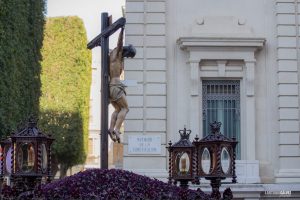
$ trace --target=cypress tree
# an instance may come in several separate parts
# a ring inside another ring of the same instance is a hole
[[[42,46],[44,21],[45,4],[45,0],[0,0],[0,135],[4,136],[15,130],[20,122],[26,120],[29,115],[37,116],[39,111],[40,81],[40,65],[41,57],[40,50]]]

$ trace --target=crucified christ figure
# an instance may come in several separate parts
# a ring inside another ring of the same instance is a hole
[[[120,81],[120,76],[124,69],[124,57],[134,57],[135,53],[134,47],[130,45],[123,48],[123,39],[124,27],[122,27],[119,35],[118,40],[117,47],[112,50],[109,55],[110,62],[109,69],[110,75],[109,92],[110,102],[113,106],[115,110],[114,111],[111,116],[110,126],[108,131],[111,138],[114,142],[117,141],[120,143],[120,128],[129,110],[127,102],[126,97],[125,85]]]

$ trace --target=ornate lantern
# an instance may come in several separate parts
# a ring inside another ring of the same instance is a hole
[[[194,170],[195,159],[194,152],[195,152],[193,144],[190,142],[189,137],[191,130],[186,130],[186,128],[182,129],[184,130],[179,130],[180,135],[181,137],[179,141],[173,145],[171,141],[167,144],[169,144],[168,148],[169,154],[169,183],[173,183],[172,182],[176,185],[178,180],[180,182],[180,186],[184,188],[188,188],[188,182],[194,180]]]
[[[211,181],[212,191],[212,197],[219,200],[220,196],[219,188],[221,184],[221,180],[228,178],[232,178],[232,183],[236,183],[235,164],[235,160],[236,154],[235,149],[238,142],[234,138],[230,139],[220,133],[221,122],[216,122],[216,121],[210,124],[211,128],[211,134],[210,134],[199,141],[199,138],[195,138],[193,144],[196,148],[197,162],[197,175]]]
[[[9,181],[8,183],[10,186],[14,185],[19,192],[33,189],[37,183],[38,184],[44,181],[50,181],[52,177],[51,170],[51,145],[54,139],[52,139],[50,135],[46,135],[40,132],[36,125],[36,122],[31,118],[26,126],[15,133],[12,133],[9,138],[1,142],[1,147],[3,150],[3,156],[1,162],[1,178],[7,177]]]

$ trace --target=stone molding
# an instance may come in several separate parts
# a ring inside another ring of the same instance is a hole
[[[191,50],[195,47],[197,48],[218,47],[234,47],[251,48],[255,48],[255,50],[258,50],[263,48],[265,42],[265,38],[257,37],[182,37],[177,40],[177,42],[182,50],[186,50],[184,49]]]

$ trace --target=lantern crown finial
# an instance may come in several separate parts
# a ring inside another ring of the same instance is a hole
[[[31,115],[28,119],[28,127],[31,128],[38,126],[37,125],[37,119],[36,119],[32,116]]]
[[[30,136],[32,137],[43,136],[43,135],[39,130],[37,127],[37,118],[30,116],[28,119],[26,124],[21,124],[18,127],[17,131],[12,133],[12,136],[15,137],[19,137],[19,136],[23,137]]]
[[[191,130],[187,130],[185,126],[183,130],[180,130],[178,131],[180,135],[180,140],[176,143],[173,145],[171,146],[174,147],[189,147],[193,146],[190,140],[189,139],[189,135],[190,137]]]
[[[220,134],[220,128],[222,124],[223,123],[215,121],[212,123],[210,123],[211,133],[214,134]]]
[[[179,130],[179,132],[182,140],[183,139],[189,140],[189,135],[190,137],[191,130],[187,130],[185,126],[183,130]]]

